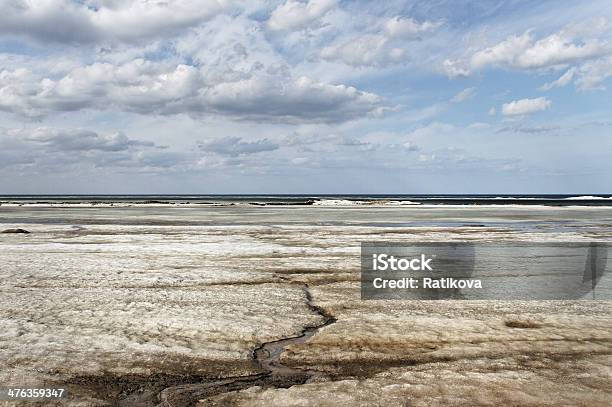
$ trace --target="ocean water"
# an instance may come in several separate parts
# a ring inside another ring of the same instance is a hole
[[[374,204],[383,205],[514,205],[595,206],[612,206],[612,195],[605,194],[577,195],[513,195],[509,194],[495,195],[467,195],[421,194],[406,195],[394,194],[366,195],[362,194],[346,195],[339,194],[335,195],[328,194],[316,195],[286,195],[282,194],[272,195],[199,195],[194,195],[0,195],[0,203],[8,204],[13,203],[42,204],[50,203],[83,204],[89,203],[106,204],[115,203],[150,204],[199,204],[222,205],[238,204],[293,205],[317,205],[332,206],[363,205]]]

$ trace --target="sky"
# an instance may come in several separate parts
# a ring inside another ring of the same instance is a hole
[[[327,0],[250,1],[212,0],[0,0],[0,194],[375,194],[480,193],[485,194],[612,193],[612,4],[608,1],[443,0],[378,2]]]

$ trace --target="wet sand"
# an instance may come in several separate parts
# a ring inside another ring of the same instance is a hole
[[[236,405],[287,406],[350,405],[609,405],[612,400],[612,304],[606,301],[527,302],[473,301],[361,301],[359,297],[359,241],[392,240],[396,242],[471,240],[476,241],[586,241],[610,239],[612,208],[447,208],[316,208],[312,207],[252,208],[70,208],[65,207],[0,207],[0,228],[23,227],[32,233],[25,235],[0,235],[0,318],[3,328],[0,339],[0,384],[25,386],[60,385],[69,387],[72,396],[57,405],[101,406],[106,405]]]

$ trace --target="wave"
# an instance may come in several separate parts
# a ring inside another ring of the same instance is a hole
[[[423,204],[420,202],[409,201],[387,200],[357,200],[335,199],[320,199],[313,202],[313,205],[318,206],[377,206],[381,205],[388,206],[421,205]]]
[[[598,196],[594,196],[587,195],[583,196],[578,196],[565,198],[565,200],[612,200],[612,197]]]
[[[506,197],[504,196],[496,196],[498,197],[488,198],[483,198],[483,200],[529,200],[535,200],[540,199],[542,198],[532,197],[514,197],[510,196]]]

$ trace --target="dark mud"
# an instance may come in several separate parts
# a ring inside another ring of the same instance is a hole
[[[27,230],[20,228],[12,228],[10,229],[2,230],[0,233],[7,234],[30,234],[31,232]]]
[[[299,336],[287,338],[262,344],[259,348],[255,349],[253,358],[257,361],[261,368],[274,378],[285,379],[291,378],[299,383],[303,383],[320,373],[316,371],[298,369],[283,365],[280,361],[280,357],[285,348],[290,345],[304,343],[316,333],[320,329],[326,326],[335,323],[336,319],[324,310],[313,303],[312,297],[307,285],[305,285],[304,290],[309,308],[315,313],[321,315],[324,319],[324,323],[314,326],[306,327]]]
[[[71,393],[94,398],[118,407],[184,407],[195,406],[200,399],[220,394],[256,386],[267,388],[287,388],[297,384],[303,384],[318,376],[325,377],[327,376],[315,370],[293,368],[280,363],[280,357],[286,347],[290,345],[304,343],[322,328],[336,322],[335,318],[324,310],[314,304],[307,284],[303,288],[308,306],[312,312],[321,316],[324,321],[320,324],[306,327],[296,336],[264,343],[253,351],[253,361],[262,373],[252,375],[231,377],[221,379],[207,378],[203,376],[157,374],[152,376],[129,375],[125,376],[94,376],[74,378],[63,384],[76,389]]]

